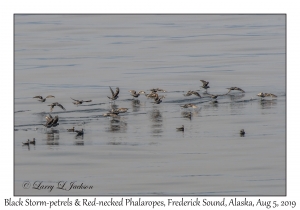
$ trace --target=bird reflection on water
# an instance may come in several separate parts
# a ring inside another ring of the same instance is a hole
[[[277,104],[277,100],[261,100],[260,102],[259,100],[262,109],[269,109],[274,108]]]
[[[162,126],[163,124],[163,118],[161,112],[157,109],[153,109],[155,110],[150,111],[150,118],[153,123],[151,127],[152,127],[152,133],[154,137],[160,137],[162,132],[163,132]]]
[[[108,132],[117,133],[115,132],[121,133],[125,133],[127,130],[127,123],[123,120],[125,119],[120,119],[120,118],[118,119],[114,118],[109,121],[110,122],[109,127],[105,130]]]
[[[183,111],[185,112],[181,112],[182,117],[184,118],[188,118],[190,121],[192,118],[192,114],[193,113],[189,112]]]
[[[131,105],[132,103],[132,110],[133,112],[137,112],[140,111],[140,100],[132,100]]]
[[[243,93],[241,94],[229,94],[227,95],[231,98],[229,99],[232,100],[232,101],[240,99],[244,97],[246,95]]]
[[[56,140],[59,140],[59,130],[55,130],[51,129],[50,131],[46,131],[46,135],[47,145],[59,145],[59,142]]]

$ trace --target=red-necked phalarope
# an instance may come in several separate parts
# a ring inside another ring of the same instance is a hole
[[[240,135],[243,136],[245,135],[245,133],[244,129],[241,129],[240,131]]]
[[[74,126],[72,129],[67,129],[68,132],[75,132]]]
[[[275,97],[276,99],[277,96],[271,93],[264,93],[260,92],[262,93],[257,94],[257,96],[261,97],[261,101],[264,97]]]
[[[184,131],[184,125],[181,126],[183,127],[176,128],[178,132],[179,131]]]
[[[83,129],[81,130],[75,130],[75,131],[77,134],[75,137],[83,136],[84,134],[84,130]]]
[[[30,144],[34,144],[34,146],[36,142],[35,139],[34,137],[33,140],[30,141],[28,138]]]
[[[22,145],[26,145],[29,146],[30,142],[29,138],[27,142],[22,142]]]

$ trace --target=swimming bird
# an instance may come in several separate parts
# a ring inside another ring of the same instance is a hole
[[[69,129],[66,130],[69,132],[75,132],[74,126],[73,128]]]
[[[44,102],[46,101],[46,98],[50,98],[51,97],[56,98],[52,95],[48,95],[48,96],[44,98],[41,96],[36,96],[32,98],[39,98],[39,101]]]
[[[145,94],[145,92],[143,91],[139,91],[137,94],[135,90],[129,90],[129,91],[134,98],[140,97],[138,96],[141,94]]]
[[[57,102],[55,102],[47,106],[50,106],[50,112],[52,112],[52,111],[54,107],[54,106],[58,106],[64,110],[66,110],[62,105]]]
[[[74,100],[73,104],[77,105],[78,107],[78,105],[83,103],[84,102],[92,102],[92,100],[82,101],[84,100],[77,100],[72,98],[70,99]]]
[[[191,108],[189,107],[193,108],[197,108],[198,107],[194,104],[188,103],[190,104],[179,105],[183,108]]]
[[[179,131],[183,131],[184,133],[184,125],[181,126],[183,127],[176,128],[178,132]]]
[[[82,130],[75,130],[76,133],[77,131],[77,135],[74,137],[77,137],[82,136],[83,138],[84,132],[83,128]]]
[[[30,142],[29,138],[27,142],[22,142],[23,147],[24,145],[28,145],[29,147]]]
[[[226,94],[227,94],[232,90],[237,90],[242,92],[245,93],[245,91],[240,88],[236,87],[232,87],[228,88],[225,88],[229,90]]]
[[[112,96],[111,97],[107,96],[108,98],[112,100],[112,101],[117,99],[118,97],[118,95],[120,91],[118,87],[117,86],[115,94],[111,87],[109,87],[111,91]]]
[[[256,95],[262,98],[261,99],[262,101],[264,97],[275,97],[276,99],[277,96],[271,93],[262,93],[262,92]]]
[[[201,87],[205,89],[207,91],[208,88],[211,88],[208,86],[209,82],[204,80],[199,80],[203,83]]]
[[[243,136],[245,135],[245,133],[244,129],[241,129],[240,131],[240,135]]]
[[[34,146],[36,142],[34,137],[33,140],[29,141],[30,144],[34,144]],[[28,140],[29,140],[29,139],[28,138]]]

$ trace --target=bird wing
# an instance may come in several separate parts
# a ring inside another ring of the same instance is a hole
[[[43,97],[41,96],[36,96],[32,98],[36,98],[43,99]]]
[[[114,96],[114,92],[111,87],[109,87],[111,91],[112,95],[113,96]]]
[[[80,101],[75,99],[74,99],[70,97],[71,99],[75,101]]]
[[[56,124],[57,123],[59,119],[58,116],[54,116],[56,117],[54,118],[52,124]]]
[[[205,86],[209,84],[210,83],[204,80],[200,80],[203,84]]]
[[[116,92],[114,96],[114,97],[118,96],[119,92],[119,88],[117,86],[116,91]]]
[[[86,100],[88,101],[83,101],[86,102],[92,102],[92,100]]]
[[[57,104],[57,106],[58,106],[64,110],[66,110],[61,104]]]
[[[240,88],[236,87],[236,90],[238,90],[242,92],[246,92]]]
[[[50,113],[49,116],[44,117],[48,120],[46,121],[53,119],[53,118]]]
[[[199,97],[201,97],[201,96],[198,92],[194,91],[191,93]]]
[[[48,120],[47,121],[45,125],[46,126],[53,124],[53,120],[55,119],[52,118]]]
[[[52,95],[49,95],[45,98],[50,98],[51,97],[56,98]]]

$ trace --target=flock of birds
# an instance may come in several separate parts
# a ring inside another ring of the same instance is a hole
[[[158,92],[168,92],[160,88],[153,88],[149,94],[144,91],[140,91],[138,92],[134,90],[129,91],[134,100],[143,94],[148,98],[155,100],[151,103],[158,104],[162,103],[162,102],[165,97],[164,95],[159,95]],[[52,117],[50,113],[46,117],[46,123],[42,125],[46,128],[52,128],[58,126],[59,124],[58,122],[59,118],[58,116]],[[114,118],[118,118],[120,113],[124,113],[128,111],[128,108],[113,108],[108,112],[102,115],[104,116]],[[240,92],[245,93],[245,91],[238,87],[229,87],[227,93],[219,95],[207,94],[213,101],[213,103],[217,103],[218,96],[226,95],[235,90]],[[110,99],[110,103],[115,103],[119,96],[120,90],[118,86],[114,92],[110,86],[111,96],[106,96]],[[77,132],[75,138],[84,136],[84,129],[78,130],[77,131],[74,127],[66,130],[69,132]],[[257,94],[263,101],[265,97],[272,97],[276,98],[277,96],[271,93],[261,93],[263,92]],[[50,104],[50,112],[52,112],[55,106],[59,107],[64,110],[67,110],[60,103],[56,102]],[[194,95],[200,98],[202,98],[199,92],[190,90],[186,93],[182,95],[189,96]],[[73,100],[73,104],[78,106],[86,102],[92,102],[92,100],[79,100],[71,98]],[[206,94],[209,87],[209,82],[204,80],[200,80],[202,84],[201,88],[205,89]],[[49,95],[44,98],[41,96],[36,96],[32,98],[38,98],[40,102],[45,102],[47,98],[56,98],[52,95]],[[189,104],[179,105],[183,108],[197,108],[196,104],[188,103]],[[21,144],[29,146],[31,144],[35,144],[35,138],[32,140],[26,140],[28,141]],[[184,132],[184,125],[183,125],[175,130],[179,131]],[[240,136],[244,137],[245,133],[244,129],[240,129]],[[188,112],[185,117],[191,118],[191,112]]]

